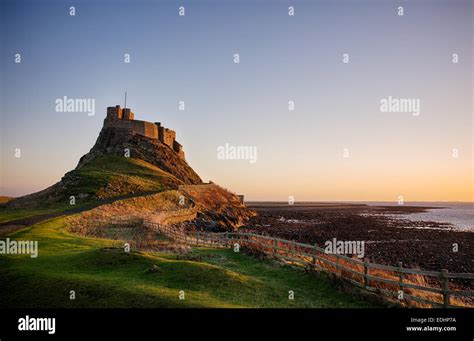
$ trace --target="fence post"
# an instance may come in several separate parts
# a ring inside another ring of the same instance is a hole
[[[368,266],[367,262],[364,262],[364,288],[367,288],[368,284],[368,277],[367,279],[368,271]]]
[[[313,271],[316,271],[317,269],[317,256],[314,254],[312,257]]]
[[[400,289],[403,293],[403,275],[402,268],[403,264],[404,263],[400,262],[398,264],[399,271],[398,269],[399,279],[399,284],[400,282],[399,291]]]
[[[446,269],[442,269],[443,287],[443,304],[444,308],[448,308],[448,307],[450,303],[450,296],[448,292],[447,292],[449,289],[449,285],[448,270]]]
[[[276,258],[277,250],[277,241],[274,237],[273,239],[273,258]]]
[[[287,246],[286,251],[286,256],[290,255],[291,257],[292,251],[292,241],[287,241],[289,242],[285,245]]]

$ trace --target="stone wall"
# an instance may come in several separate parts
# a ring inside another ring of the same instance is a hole
[[[137,120],[106,120],[104,126],[108,127],[112,127],[125,130],[145,136],[154,139],[158,139],[158,129],[156,125],[150,122],[143,121]]]
[[[181,145],[176,140],[176,131],[163,127],[160,122],[153,123],[145,121],[135,120],[134,115],[130,108],[121,108],[119,104],[114,107],[107,107],[107,115],[103,125],[106,127],[111,127],[122,130],[125,132],[139,134],[149,138],[156,139],[166,145],[178,154],[181,158],[185,159],[185,155]]]
[[[170,129],[166,128],[165,127],[163,140],[162,142],[168,146],[173,149],[173,143],[176,137],[176,132]]]
[[[175,150],[174,145],[176,137],[176,133],[173,130],[163,127],[160,122],[155,122],[156,127],[157,125],[158,131],[158,139],[163,143],[174,150]]]
[[[182,145],[175,140],[173,142],[173,150],[177,153],[184,159],[185,157],[184,150],[183,152]]]

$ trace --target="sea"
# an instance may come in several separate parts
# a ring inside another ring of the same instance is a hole
[[[413,206],[436,207],[435,209],[430,209],[423,213],[401,214],[394,215],[397,217],[413,221],[431,221],[441,223],[449,223],[456,229],[474,232],[474,202],[404,202],[404,206]],[[358,202],[373,206],[396,206],[399,204],[395,202]]]

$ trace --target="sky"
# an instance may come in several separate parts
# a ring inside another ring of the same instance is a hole
[[[93,145],[102,126],[107,107],[123,103],[124,91],[128,93],[127,103],[139,120],[158,121],[176,132],[189,164],[206,181],[211,180],[251,200],[287,201],[290,195],[296,200],[335,201],[397,201],[400,195],[407,201],[474,201],[473,156],[473,1],[468,1],[172,1],[40,1],[6,0],[1,2],[0,43],[1,48],[0,81],[1,142],[0,195],[18,196],[44,189],[60,180]],[[56,112],[55,100],[62,97],[95,99],[95,116],[83,112]],[[380,112],[381,100],[391,98],[420,100],[420,113],[417,117],[410,112]],[[218,148],[227,145],[257,148],[257,161],[218,159]],[[179,6],[185,7],[185,16],[179,16]],[[288,6],[294,6],[294,17],[288,14]],[[185,101],[185,111],[179,110],[179,101]],[[15,63],[15,54],[21,54],[21,63]],[[130,63],[124,63],[124,54],[130,54]],[[70,6],[75,6],[75,16],[70,15]],[[404,16],[399,15],[398,6],[403,6]],[[239,55],[239,63],[234,63],[234,53]],[[458,54],[458,62],[453,64],[453,54]],[[289,101],[294,101],[294,110],[289,110]],[[344,64],[344,54],[348,54],[349,62]],[[22,157],[14,157],[18,147]]]

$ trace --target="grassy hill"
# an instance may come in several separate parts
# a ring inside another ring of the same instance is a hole
[[[77,167],[64,175],[59,182],[39,192],[13,199],[0,197],[0,237],[38,242],[38,258],[32,258],[28,255],[0,255],[0,306],[4,308],[147,307],[367,307],[373,305],[338,291],[327,279],[229,250],[203,249],[191,249],[157,234],[154,230],[140,230],[140,224],[132,222],[130,228],[113,228],[107,223],[117,217],[138,218],[152,216],[186,227],[190,220],[199,228],[236,229],[253,213],[242,203],[238,196],[215,184],[204,184],[199,176],[178,153],[157,140],[121,129],[104,125],[93,148],[79,160]],[[125,241],[134,247],[131,252],[125,252],[123,248]],[[290,290],[295,293],[295,300],[289,300],[288,295]],[[75,291],[76,299],[70,300],[70,291]],[[123,157],[125,149],[129,151],[130,158]],[[184,291],[185,299],[179,299],[180,291]],[[71,196],[76,202],[71,205]]]
[[[63,218],[58,218],[32,226],[11,234],[10,238],[39,241],[39,253],[37,259],[24,255],[1,255],[0,260],[0,301],[3,307],[67,307],[100,307],[104,308],[121,307],[373,307],[374,305],[340,292],[325,278],[306,273],[229,250],[197,249],[183,255],[148,252],[136,252],[126,253],[121,249],[110,247],[118,241],[79,237],[66,231]],[[295,291],[295,300],[288,300],[288,290]],[[76,300],[69,300],[70,290],[75,290]],[[179,300],[179,290],[185,290],[185,300]]]
[[[190,207],[219,212],[217,205],[239,208],[232,193],[218,187],[206,185],[197,190],[193,187],[185,192],[168,189],[179,183],[173,176],[144,161],[113,156],[103,156],[72,172],[57,193],[62,195],[35,197],[29,200],[50,198],[33,207],[5,208],[0,209],[0,221],[36,216],[52,215],[48,220],[20,229],[0,226],[0,238],[38,241],[39,253],[38,258],[31,258],[27,255],[0,255],[0,300],[2,307],[26,308],[93,307],[113,308],[126,307],[370,307],[375,305],[339,291],[326,278],[288,268],[268,260],[263,260],[229,250],[196,248],[189,252],[165,253],[133,250],[127,254],[120,246],[124,241],[95,238],[70,233],[65,225],[74,217],[85,222],[103,218],[109,218],[122,214],[137,215],[149,212],[181,209],[178,198],[183,193],[194,200],[186,202]],[[88,197],[77,202],[80,213],[70,212],[69,193],[89,193]],[[295,300],[288,300],[288,290],[295,291]],[[76,300],[69,299],[71,289],[76,292]],[[185,291],[185,300],[179,300],[180,289]],[[152,236],[159,240],[165,236]],[[130,196],[131,189],[136,196]],[[104,230],[105,239],[109,233]],[[53,216],[59,211],[61,216]]]
[[[82,167],[67,174],[66,177],[70,177],[78,180],[72,182],[68,189],[68,193],[85,193],[100,199],[104,199],[116,196],[131,194],[151,192],[158,192],[167,189],[171,189],[183,183],[170,174],[151,164],[139,159],[128,158],[110,155],[105,155],[97,158]]]
[[[35,216],[41,214],[52,214],[77,208],[90,206],[104,200],[158,192],[176,187],[183,183],[170,174],[153,165],[142,160],[111,155],[104,155],[98,157],[79,168],[67,173],[60,182],[42,191],[9,201],[0,206],[0,223],[16,219]],[[75,205],[70,205],[70,196],[75,196]]]
[[[138,217],[148,214],[163,214],[188,209],[194,211],[201,225],[208,226],[219,222],[236,227],[249,213],[236,195],[214,184],[204,185],[191,168],[181,160],[181,164],[173,163],[174,154],[163,151],[160,155],[169,156],[171,160],[165,160],[165,166],[174,171],[175,176],[142,158],[127,158],[110,154],[88,154],[76,169],[68,173],[56,184],[42,191],[0,204],[0,238],[38,241],[39,253],[37,259],[25,255],[0,255],[0,303],[2,307],[23,308],[98,307],[109,308],[132,307],[369,307],[373,305],[337,290],[329,280],[247,255],[226,250],[196,248],[190,251],[186,246],[175,245],[174,252],[147,252],[134,249],[128,254],[121,247],[125,241],[105,239],[110,238],[127,239],[132,246],[139,245],[124,235],[114,236],[120,229],[111,230],[101,225],[94,235],[86,228],[91,223],[119,216]],[[177,178],[188,179],[187,189],[177,190],[178,185],[185,183]],[[79,230],[71,233],[71,221],[79,222]],[[288,300],[289,290],[295,291],[295,300]],[[70,300],[70,290],[75,290],[76,300]],[[167,237],[152,235],[151,240],[159,240]],[[185,300],[178,299],[181,289],[185,294]],[[70,204],[70,195],[76,198],[75,206]],[[179,202],[183,195],[186,199],[184,206]],[[166,147],[153,145],[157,149]]]

